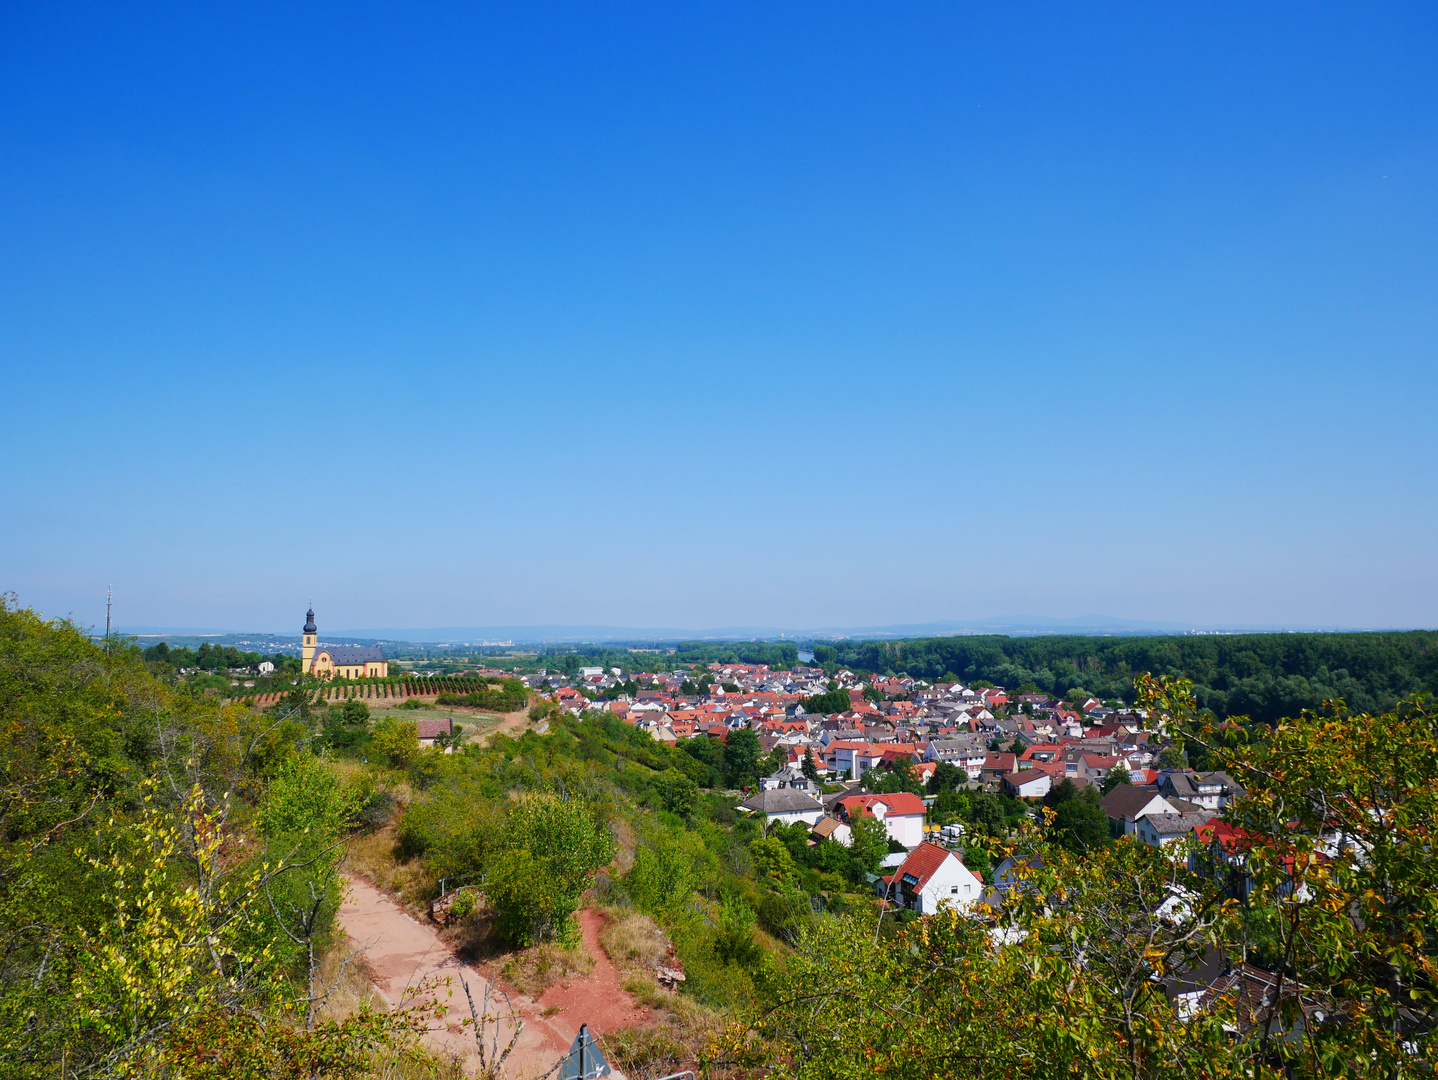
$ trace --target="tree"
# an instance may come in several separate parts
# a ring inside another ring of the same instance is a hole
[[[884,857],[888,852],[888,835],[887,830],[882,822],[870,814],[865,813],[861,815],[857,812],[849,821],[851,836],[850,850],[856,859],[871,873],[877,872]]]
[[[729,732],[725,739],[723,753],[723,767],[726,782],[732,789],[751,785],[757,780],[760,754],[758,735],[752,728],[745,727]]]
[[[373,729],[372,740],[375,749],[390,766],[396,768],[406,768],[417,758],[420,748],[416,724],[412,721],[405,721],[389,716],[378,722]]]
[[[584,804],[549,793],[526,795],[512,801],[485,879],[485,892],[496,913],[495,928],[504,939],[525,946],[549,940],[571,941],[578,932],[572,918],[594,872],[613,857],[613,842],[609,830],[595,819]]]
[[[1055,843],[1074,854],[1083,855],[1109,843],[1110,839],[1107,816],[1099,804],[1097,792],[1093,787],[1087,787],[1081,792],[1056,804],[1049,825],[1049,831]]]
[[[809,713],[831,714],[850,710],[852,703],[848,691],[836,686],[824,693],[801,700],[805,711]]]
[[[788,849],[782,841],[773,837],[764,837],[749,842],[748,849],[756,867],[778,884],[786,884],[794,880],[797,875],[797,868]]]
[[[1161,749],[1157,757],[1157,763],[1160,769],[1185,769],[1189,766],[1187,756],[1181,745],[1170,743]]]
[[[816,784],[820,782],[821,777],[811,749],[805,746],[801,763],[801,771],[807,779]]]
[[[1007,816],[998,798],[986,792],[979,792],[972,795],[970,802],[973,822],[976,828],[987,835],[995,837],[1002,836],[1007,832]]]
[[[1232,739],[1229,732],[1200,719],[1188,680],[1141,676],[1134,681],[1145,704],[1193,743],[1202,744],[1248,791],[1227,816],[1241,824],[1251,909],[1275,911],[1272,921],[1281,982],[1249,1022],[1263,1050],[1296,1075],[1414,1076],[1438,1051],[1438,986],[1433,979],[1433,942],[1438,934],[1438,863],[1431,858],[1432,824],[1438,817],[1438,721],[1427,698],[1413,698],[1378,716],[1352,712],[1341,702],[1288,719],[1253,742]],[[1298,1039],[1282,1037],[1297,1024],[1298,993],[1304,993],[1325,1019],[1308,1016]],[[1204,872],[1222,883],[1222,862],[1207,861]]]
[[[952,791],[962,782],[967,782],[967,773],[960,770],[950,762],[939,762],[927,783],[927,789],[930,794],[937,794],[947,791]]]
[[[1124,765],[1116,765],[1106,771],[1100,782],[1100,791],[1105,795],[1121,784],[1130,783],[1130,773]]]
[[[883,693],[876,687],[872,685],[867,685],[863,691],[863,698],[872,703],[877,703],[883,700]]]

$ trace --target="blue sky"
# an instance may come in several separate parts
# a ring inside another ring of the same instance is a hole
[[[332,627],[532,624],[844,626],[1029,614],[1173,620],[1203,625],[1438,626],[1438,125],[1438,12],[1430,5],[395,5],[6,5],[0,13],[0,364],[4,388],[0,586],[50,614],[99,621],[111,581],[122,623],[292,631],[309,599]]]

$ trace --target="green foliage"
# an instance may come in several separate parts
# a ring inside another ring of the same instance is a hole
[[[1095,788],[1089,786],[1068,798],[1054,803],[1048,831],[1056,844],[1075,854],[1089,853],[1110,843],[1108,820],[1099,803],[1099,796]]]
[[[392,716],[386,716],[376,724],[371,734],[372,745],[383,761],[395,768],[406,768],[417,759],[420,749],[416,723],[409,721],[404,721]]]
[[[784,843],[773,837],[765,837],[751,841],[748,847],[754,866],[771,880],[780,885],[792,883],[797,875],[797,869],[793,858]]]
[[[529,700],[529,691],[522,681],[515,679],[497,680],[498,685],[465,693],[440,693],[436,698],[436,705],[443,707],[460,706],[505,713],[523,709]]]
[[[834,688],[824,693],[801,699],[805,713],[832,714],[847,711],[852,708],[852,702],[848,691],[841,688]]]
[[[1100,783],[1101,794],[1106,795],[1116,787],[1130,782],[1130,772],[1124,765],[1116,765],[1105,772]]]
[[[571,941],[577,930],[572,918],[594,872],[614,856],[611,832],[580,802],[545,792],[518,797],[509,807],[485,881],[485,890],[496,913],[496,928],[503,938],[523,946],[551,940]]]
[[[345,1044],[364,1054],[394,1036],[398,1017],[346,1022],[342,1038],[313,1019],[315,947],[324,941],[338,898],[335,844],[363,793],[346,789],[322,761],[302,752],[309,729],[304,695],[273,715],[173,691],[153,677],[139,651],[116,641],[97,647],[69,623],[49,623],[0,599],[0,925],[7,927],[0,974],[0,1077],[248,1074],[216,1065],[233,1046],[248,1061],[279,1061],[265,1047],[282,1047],[298,1061],[320,1062],[334,1076],[356,1075]],[[303,895],[303,919],[289,901]]]
[[[888,837],[886,828],[881,821],[871,815],[855,816],[850,820],[851,839],[850,850],[855,860],[869,873],[878,873],[883,858],[888,854]]]
[[[1399,633],[1247,634],[1243,635],[1109,638],[1061,635],[1021,638],[982,635],[890,641],[847,641],[834,644],[835,660],[852,668],[903,671],[914,677],[933,679],[951,672],[972,683],[982,680],[1017,688],[1017,692],[1043,692],[1061,698],[1081,688],[1100,699],[1135,701],[1134,672],[1192,679],[1197,707],[1220,717],[1247,716],[1266,724],[1320,707],[1325,700],[1341,699],[1357,711],[1376,712],[1392,709],[1402,697],[1417,692],[1438,693],[1438,631],[1413,631]]]
[[[755,783],[759,777],[760,751],[757,733],[751,728],[745,727],[728,733],[724,741],[723,752],[723,766],[725,782],[732,788],[749,786]]]
[[[937,795],[942,792],[952,792],[961,784],[967,782],[968,776],[966,772],[949,762],[939,762],[927,783],[928,793]]]
[[[1171,744],[1163,747],[1159,752],[1156,761],[1159,769],[1184,769],[1188,767],[1188,757],[1181,745]]]

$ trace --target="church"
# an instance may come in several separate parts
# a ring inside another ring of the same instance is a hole
[[[348,678],[388,677],[388,662],[379,646],[333,646],[317,647],[317,629],[314,611],[309,609],[303,630],[301,662],[303,674],[319,678]]]

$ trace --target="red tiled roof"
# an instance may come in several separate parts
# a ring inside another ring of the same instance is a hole
[[[839,801],[851,815],[872,814],[872,808],[877,802],[886,805],[888,815],[906,816],[925,813],[924,802],[917,796],[908,792],[885,794],[870,794],[845,797]]]
[[[950,857],[957,858],[948,850],[933,844],[926,842],[919,845],[897,869],[893,875],[895,879],[900,879],[906,875],[912,875],[917,881],[917,885],[910,888],[921,890]]]

